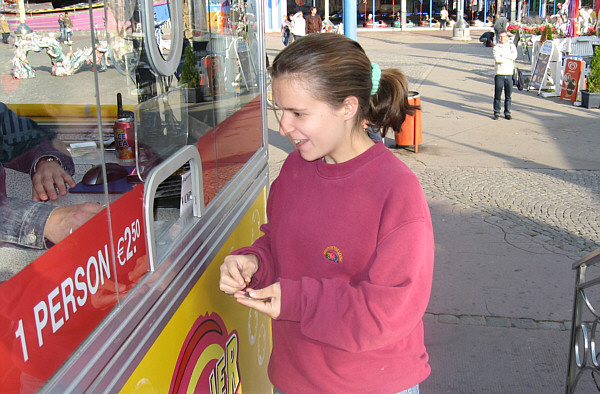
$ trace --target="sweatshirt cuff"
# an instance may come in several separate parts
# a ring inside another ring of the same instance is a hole
[[[301,306],[302,302],[301,295],[301,282],[292,280],[279,278],[281,290],[281,306],[280,315],[277,320],[283,320],[299,322],[301,317]]]

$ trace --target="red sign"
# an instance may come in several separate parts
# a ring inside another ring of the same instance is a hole
[[[117,303],[118,298],[122,298],[148,270],[148,263],[143,219],[143,185],[139,185],[110,205],[112,228],[112,243],[109,234],[107,209],[102,211],[68,237],[53,247],[9,280],[0,286],[0,384],[3,390],[17,389],[22,386],[25,391],[35,391],[53,374],[96,327]]]
[[[567,59],[565,65],[565,69],[561,89],[561,93],[560,98],[562,99],[568,97],[573,104],[576,100],[578,91],[578,87],[582,69],[583,66],[582,61],[578,60],[571,59]]]

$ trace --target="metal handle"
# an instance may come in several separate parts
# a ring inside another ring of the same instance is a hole
[[[204,197],[202,177],[202,165],[200,155],[196,147],[190,145],[186,145],[178,150],[176,153],[160,164],[151,171],[144,185],[144,214],[150,270],[154,271],[157,265],[156,256],[157,254],[153,213],[154,209],[154,199],[158,186],[167,178],[187,162],[189,161],[192,181],[193,217],[201,217],[204,206]]]

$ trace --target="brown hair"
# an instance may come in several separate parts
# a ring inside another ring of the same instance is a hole
[[[384,137],[389,127],[398,132],[407,115],[413,115],[418,106],[412,105],[408,102],[409,95],[407,78],[399,69],[383,69],[376,94],[371,95],[372,86],[371,63],[363,49],[356,41],[342,35],[331,33],[323,33],[306,36],[294,42],[279,53],[273,62],[270,72],[273,79],[285,76],[291,76],[305,83],[315,99],[326,102],[333,108],[339,108],[347,97],[354,96],[358,99],[359,107],[355,121],[357,128],[365,120],[373,127],[379,129]]]

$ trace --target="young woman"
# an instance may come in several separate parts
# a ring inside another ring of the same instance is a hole
[[[398,129],[407,115],[416,109],[408,103],[407,79],[399,70],[383,70],[371,63],[358,43],[342,35],[326,33],[308,36],[291,44],[276,57],[271,68],[274,95],[281,134],[289,137],[296,149],[288,157],[270,191],[267,210],[269,221],[262,228],[264,235],[251,246],[237,250],[226,258],[221,267],[220,288],[243,304],[273,317],[273,349],[269,366],[269,376],[278,393],[418,393],[418,386],[430,373],[424,339],[422,318],[429,299],[433,272],[434,242],[429,210],[417,177],[382,143],[373,141],[364,130],[369,125],[379,130]]]

